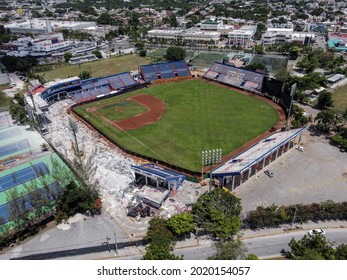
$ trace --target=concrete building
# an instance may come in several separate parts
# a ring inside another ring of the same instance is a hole
[[[218,167],[212,171],[212,176],[219,179],[222,183],[223,186],[225,186],[232,191],[263,169],[272,162],[276,160],[289,150],[297,145],[300,146],[302,132],[304,131],[306,127],[287,131],[274,133],[225,163]]]
[[[223,27],[223,22],[215,19],[209,19],[200,23],[198,26],[201,30],[208,31],[217,31]]]
[[[6,29],[10,30],[11,33],[18,34],[32,33],[33,34],[42,34],[47,33],[52,31],[56,31],[64,29],[71,30],[79,30],[90,27],[96,26],[96,22],[84,22],[62,21],[52,21],[37,19],[30,20],[26,20],[18,21],[5,25]]]
[[[193,29],[181,30],[183,29],[169,30],[154,29],[147,32],[147,34],[149,39],[159,40],[164,39],[168,41],[179,41],[191,43],[204,43],[217,44],[220,39],[220,33],[211,31],[204,31]]]
[[[49,33],[47,34],[43,34],[38,36],[38,39],[34,40],[32,43],[32,51],[35,52],[43,52],[50,53],[56,51],[63,50],[69,48],[70,44],[70,42],[68,41],[64,41],[64,39],[62,33]]]
[[[245,25],[240,28],[232,31],[228,33],[229,43],[231,45],[238,45],[248,47],[252,44],[253,40],[252,39],[256,32],[257,28],[257,26],[253,25]]]
[[[292,26],[290,27],[269,27],[266,32],[263,36],[262,40],[264,45],[282,44],[287,42],[291,39],[291,35],[292,35],[294,31],[294,27]]]
[[[262,41],[264,45],[272,45],[295,42],[303,45],[307,45],[311,43],[313,41],[315,41],[316,37],[314,33],[308,32],[294,32],[294,30],[293,26],[288,26],[290,27],[272,27],[268,28],[266,32],[263,36]]]

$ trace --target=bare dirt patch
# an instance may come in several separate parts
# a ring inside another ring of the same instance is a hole
[[[137,129],[149,124],[153,123],[157,121],[162,117],[165,112],[166,108],[165,104],[161,100],[154,97],[146,94],[142,94],[132,97],[131,100],[147,108],[147,111],[127,119],[118,121],[114,121],[113,124],[118,128],[125,131]]]
[[[116,112],[122,112],[126,109],[122,108],[118,108],[117,107]]]

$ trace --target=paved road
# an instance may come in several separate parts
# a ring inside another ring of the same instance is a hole
[[[283,249],[287,251],[290,249],[288,244],[292,238],[298,240],[302,238],[306,233],[307,235],[307,230],[302,230],[298,231],[265,236],[244,239],[243,241],[249,253],[255,253],[259,258],[264,259],[279,257],[281,254],[281,250]],[[185,260],[203,260],[213,255],[213,249],[210,244],[197,247],[188,247],[177,249],[175,250],[175,254],[179,256],[182,254]],[[336,244],[347,243],[347,228],[334,228],[326,230],[326,236],[328,240],[332,242],[336,242]],[[120,257],[120,259],[135,260],[140,260],[142,255],[134,255],[132,256]]]
[[[114,245],[114,233],[116,233],[117,242],[124,242],[128,240],[125,234],[110,217],[107,213],[102,215],[93,217],[85,217],[81,215],[77,215],[74,219],[70,219],[70,224],[61,224],[39,235],[31,240],[16,247],[8,253],[0,255],[0,259],[6,259],[22,257],[29,255],[41,254],[51,252],[99,246],[107,247],[106,237],[110,238],[109,243]]]

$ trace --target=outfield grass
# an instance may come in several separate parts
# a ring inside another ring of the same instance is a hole
[[[332,95],[334,103],[334,107],[333,109],[337,111],[342,112],[347,109],[347,85],[345,85],[340,87],[339,87],[333,91]]]
[[[109,58],[81,64],[81,70],[78,65],[74,65],[68,64],[49,71],[42,72],[38,71],[40,66],[35,67],[34,70],[35,74],[42,75],[48,82],[57,78],[66,78],[75,76],[79,76],[80,71],[86,70],[91,72],[93,77],[101,77],[132,70],[137,70],[137,65],[149,64],[152,61],[148,58],[139,57],[133,53],[132,55],[127,55]]]
[[[97,111],[108,119],[113,121],[127,119],[131,117],[146,111],[147,110],[144,106],[140,105],[137,103],[130,100],[125,100],[107,105],[97,110]],[[116,109],[120,109],[124,111],[121,111]]]
[[[241,94],[221,87],[196,80],[190,80],[179,83],[168,83],[128,93],[127,97],[145,93],[160,99],[166,104],[166,111],[162,118],[154,123],[132,131],[124,132],[118,130],[104,122],[96,115],[85,110],[90,107],[101,106],[112,103],[124,97],[124,95],[88,104],[77,108],[76,111],[95,126],[104,132],[125,148],[194,171],[199,171],[201,167],[201,150],[221,148],[224,156],[277,124],[279,119],[277,111],[267,103],[254,97]]]

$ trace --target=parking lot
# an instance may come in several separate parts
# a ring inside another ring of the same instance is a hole
[[[272,204],[281,205],[287,205],[301,203],[305,204],[324,201],[330,199],[338,202],[343,201],[347,201],[347,153],[343,153],[336,147],[330,145],[328,140],[323,136],[311,136],[307,130],[303,134],[303,140],[304,152],[293,149],[274,162],[267,169],[273,170],[273,178],[268,176],[261,171],[245,183],[235,190],[235,194],[242,199],[243,212],[247,212],[254,209],[258,206],[268,206]]]

